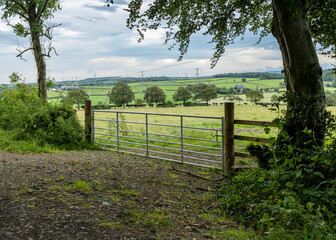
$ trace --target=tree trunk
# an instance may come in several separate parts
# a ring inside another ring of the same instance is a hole
[[[33,52],[38,74],[37,78],[38,88],[38,93],[42,100],[43,99],[46,103],[47,99],[47,95],[46,78],[46,65],[40,40],[40,34],[37,29],[37,24],[39,20],[35,18],[37,18],[37,15],[34,4],[29,9],[29,23],[31,31],[31,37]]]
[[[306,1],[302,0],[287,1],[279,0],[273,0],[273,10],[274,14],[272,28],[272,33],[279,43],[283,61],[286,88],[289,95],[288,101],[286,118],[284,127],[292,139],[292,144],[302,146],[310,141],[318,145],[322,145],[324,141],[325,129],[325,96],[322,78],[322,72],[312,40],[308,25],[306,13]],[[304,129],[312,130],[312,135],[302,133]]]
[[[46,78],[46,65],[45,60],[43,55],[41,46],[39,36],[35,36],[34,38],[32,34],[32,38],[32,39],[34,55],[37,68],[38,76],[37,80],[38,84],[38,92],[40,97],[46,102],[47,101],[47,97]]]

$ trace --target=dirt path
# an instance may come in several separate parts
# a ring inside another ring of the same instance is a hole
[[[199,175],[215,179],[220,177],[219,173],[209,173],[203,169],[178,165],[172,163],[127,155],[119,155],[111,152],[99,151],[86,151],[82,152],[64,152],[45,154],[28,154],[6,153],[0,152],[0,239],[25,239],[29,240],[42,239],[187,239],[203,239],[222,238],[225,230],[237,227],[231,222],[227,221],[217,213],[215,201],[211,201],[211,197],[206,190],[215,187],[217,183],[177,172],[173,168],[185,171],[191,171]]]

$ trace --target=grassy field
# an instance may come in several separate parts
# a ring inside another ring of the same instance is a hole
[[[184,86],[185,87],[190,84],[204,83],[208,84],[212,84],[219,88],[223,88],[224,87],[229,88],[233,87],[238,84],[241,84],[246,87],[252,89],[267,89],[279,88],[281,92],[285,88],[281,87],[283,80],[281,79],[269,79],[261,80],[258,78],[246,78],[246,82],[242,82],[241,78],[232,78],[227,77],[227,78],[196,79],[184,80],[173,80],[161,81],[145,82],[142,84],[141,82],[131,83],[128,84],[131,88],[135,95],[135,99],[143,99],[144,96],[143,91],[149,86],[155,85],[163,89],[166,95],[166,100],[173,100],[173,95],[180,86]],[[90,96],[90,98],[92,101],[93,105],[100,103],[109,104],[109,100],[107,96],[108,92],[112,90],[112,85],[108,86],[84,86],[83,89],[85,89]],[[60,101],[61,91],[49,91],[48,93],[49,101],[53,101],[56,102]],[[260,102],[269,103],[271,98],[273,94],[278,94],[275,92],[264,92],[264,99]],[[223,99],[224,95],[218,95],[218,98],[211,101],[210,100],[210,104],[214,103],[220,103],[225,101]],[[335,92],[336,88],[325,88],[326,92]],[[244,100],[240,103],[247,103],[244,93],[239,96]]]
[[[208,84],[212,84],[219,88],[223,88],[224,87],[229,88],[233,87],[238,84],[241,84],[248,88],[253,89],[279,88],[283,80],[279,79],[273,79],[261,80],[257,78],[246,78],[246,82],[243,83],[240,78],[212,78],[210,79],[204,79],[182,80],[173,80],[161,81],[145,82],[142,84],[141,82],[131,83],[128,84],[131,88],[135,95],[135,99],[143,99],[143,92],[148,86],[152,86],[156,85],[164,90],[168,100],[173,100],[173,95],[178,88],[178,87],[183,86],[185,87],[190,84],[204,83]],[[98,104],[98,102],[108,104],[109,100],[106,95],[111,90],[113,86],[86,86],[82,88],[87,91],[91,98],[93,104]],[[48,93],[49,101],[59,101],[61,93],[60,91],[49,91]],[[272,94],[267,93],[265,96],[264,102],[268,102]],[[219,99],[213,101],[220,102],[222,99],[222,95],[218,95]],[[245,99],[245,95],[241,95],[242,98]]]
[[[205,139],[219,142],[206,142],[188,139],[183,143],[188,144],[202,146],[198,147],[193,146],[184,148],[185,150],[201,152],[196,156],[202,158],[201,153],[221,154],[220,150],[211,149],[214,148],[221,149],[221,143],[220,130],[221,128],[221,120],[216,119],[188,118],[184,118],[183,125],[189,127],[218,129],[219,131],[207,131],[191,129],[184,129],[184,137]],[[128,108],[119,108],[115,111],[123,112],[158,113],[203,116],[224,117],[224,106],[209,106],[207,107],[187,107],[165,108],[151,108],[147,107],[134,109]],[[267,108],[260,106],[247,106],[241,105],[235,107],[235,119],[249,120],[270,121],[277,117],[277,113],[269,111]],[[149,126],[149,132],[177,137],[150,136],[150,139],[169,141],[170,143],[159,143],[160,147],[178,148],[180,132],[179,128],[160,126]],[[263,137],[268,138],[275,135],[276,128],[269,134],[264,134],[264,127],[254,127],[242,125],[236,125],[235,134],[257,137]],[[131,139],[133,138],[144,138],[143,134],[132,133],[120,131],[121,140],[129,141],[133,144],[123,144],[123,146],[141,148],[140,144],[145,144],[145,141]],[[172,116],[165,117],[161,116],[148,116],[148,123],[158,124],[173,125],[180,126],[180,118]],[[129,123],[121,124],[120,122],[119,129],[128,131],[145,132],[146,130],[144,124],[137,124]],[[133,122],[145,122],[145,115],[122,113],[122,121]],[[116,114],[112,112],[97,112],[94,119],[99,119],[116,120]],[[99,129],[95,133],[109,134],[115,136],[104,136],[98,135],[95,137],[107,139],[116,140],[116,131],[110,130],[103,130]],[[116,125],[103,121],[95,121],[95,128],[116,129]],[[249,142],[236,140],[235,145],[236,151],[244,151]],[[78,115],[81,121],[84,122],[84,110],[79,110]],[[249,163],[246,159],[237,158],[237,163]],[[97,142],[108,144],[116,144],[113,142],[98,140]],[[178,154],[179,150],[173,151],[164,151],[168,153]],[[221,161],[220,156],[210,160]],[[220,162],[211,166],[220,167]],[[171,144],[176,141],[176,145]],[[202,148],[203,146],[208,148]]]
[[[145,123],[145,115],[133,113],[157,113],[202,116],[224,117],[224,106],[205,106],[203,107],[187,107],[165,108],[152,108],[148,107],[140,108],[120,108],[116,109],[111,112],[99,112],[95,113],[95,119],[116,120],[116,114],[113,111],[123,112],[132,112],[119,114],[119,120],[131,123],[120,123],[119,127],[121,140],[132,142],[123,146],[141,148],[141,144],[147,143],[143,140],[146,130],[144,124],[134,124],[134,122]],[[187,144],[210,147],[210,149],[199,147],[186,147],[185,150],[196,151],[202,153],[222,154],[220,150],[211,149],[214,148],[221,149],[221,143],[220,131],[221,127],[221,120],[215,119],[215,120],[199,118],[183,118],[183,125],[187,127],[215,129],[207,131],[191,129],[184,129],[184,137],[212,140],[218,142],[206,142],[188,139],[183,143]],[[178,127],[155,126],[149,126],[149,132],[158,134],[162,134],[175,137],[150,136],[151,139],[171,142],[169,143],[159,143],[160,147],[178,148],[180,139],[180,118],[175,116],[156,116],[148,115],[148,123],[155,124],[174,125]],[[267,108],[260,106],[235,105],[235,119],[246,120],[266,121],[270,122],[281,114],[275,111],[271,111]],[[235,134],[244,136],[270,138],[276,136],[277,132],[277,128],[271,128],[270,134],[266,134],[264,130],[265,126],[261,127],[257,127],[244,125],[235,125]],[[103,130],[99,129],[95,133],[109,134],[104,136],[97,136],[98,138],[109,139],[115,144],[116,138],[116,130]],[[116,129],[116,124],[105,121],[95,121],[95,128]],[[247,141],[235,140],[235,151],[246,152],[245,148],[252,143]],[[241,164],[250,163],[250,161],[241,158],[237,158],[236,162]],[[84,110],[78,111],[79,119],[84,123]],[[334,114],[336,113],[336,107],[327,109]],[[165,151],[171,153],[178,154],[179,150],[174,151]],[[107,144],[112,144],[108,141],[96,141]],[[139,133],[128,132],[128,131],[143,132]],[[221,159],[215,158],[216,162]]]

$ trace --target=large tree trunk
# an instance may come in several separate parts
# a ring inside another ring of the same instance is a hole
[[[47,97],[46,78],[46,65],[44,57],[42,51],[40,40],[38,34],[34,34],[38,36],[34,36],[32,33],[32,38],[33,50],[36,64],[38,75],[37,79],[38,85],[38,92],[40,97],[45,101],[47,101]]]
[[[39,95],[46,103],[47,99],[46,74],[46,65],[40,40],[40,34],[38,29],[37,24],[39,20],[37,17],[36,8],[34,4],[32,4],[29,8],[29,14],[28,12],[29,18],[29,22],[31,34],[31,38],[33,51],[38,75],[37,73],[38,93]]]
[[[289,94],[286,119],[284,128],[292,139],[293,144],[301,146],[310,141],[318,145],[322,145],[324,141],[325,129],[325,96],[322,78],[322,72],[312,40],[308,25],[306,13],[306,1],[302,0],[287,1],[279,0],[273,0],[273,7],[274,15],[272,29],[272,33],[278,41],[282,55],[284,68],[285,82]],[[312,134],[303,134],[303,129],[312,130]]]

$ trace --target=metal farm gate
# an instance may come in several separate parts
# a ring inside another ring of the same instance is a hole
[[[198,166],[224,169],[224,117],[199,116],[135,112],[94,110],[92,113],[92,137],[93,142],[102,148],[114,151],[133,154]]]

